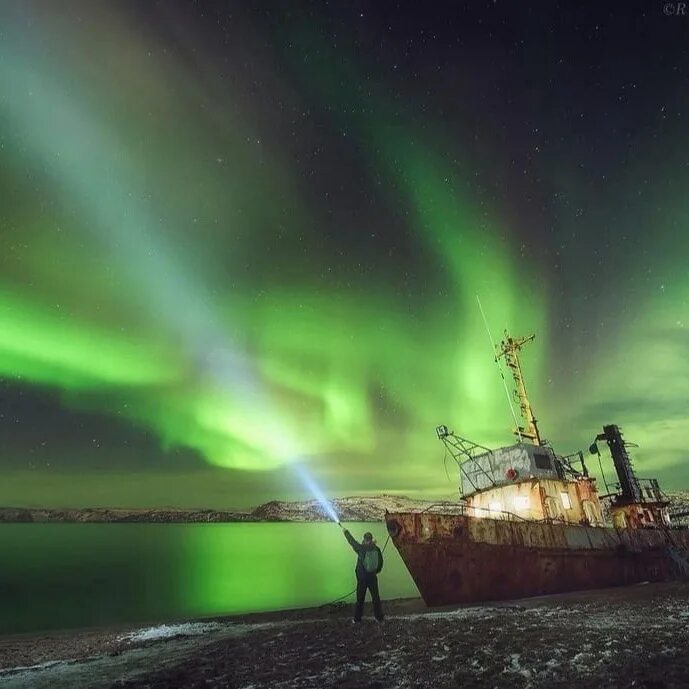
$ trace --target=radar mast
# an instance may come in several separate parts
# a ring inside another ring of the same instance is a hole
[[[515,434],[521,439],[526,439],[535,445],[543,445],[538,429],[536,420],[529,402],[519,359],[519,352],[525,344],[536,339],[534,334],[527,337],[512,338],[505,329],[504,333],[505,337],[496,348],[496,360],[503,357],[513,376],[515,387],[514,393],[519,403],[522,417],[525,423],[524,427],[515,428]]]

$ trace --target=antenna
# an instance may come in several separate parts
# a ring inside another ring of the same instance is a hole
[[[496,362],[505,391],[510,409],[515,425],[520,444],[522,441],[522,437],[519,424],[516,415],[513,404],[500,361],[496,353],[496,346],[491,334],[489,326],[483,309],[478,295],[476,295],[477,303],[483,319],[490,342],[495,362]]]

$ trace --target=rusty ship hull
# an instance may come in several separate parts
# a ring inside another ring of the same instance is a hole
[[[636,529],[589,526],[541,521],[521,521],[448,514],[416,513],[386,513],[388,531],[425,603],[430,606],[509,599],[572,591],[677,579],[682,573],[671,551],[689,547],[689,530]]]

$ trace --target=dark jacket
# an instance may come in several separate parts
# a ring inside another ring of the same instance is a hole
[[[368,576],[375,576],[382,570],[383,564],[383,556],[381,550],[373,542],[367,545],[356,541],[348,530],[344,530],[344,535],[351,546],[358,556],[355,571],[357,578],[364,579]],[[366,552],[375,549],[378,553],[378,567],[375,574],[369,573],[364,569],[363,560]]]

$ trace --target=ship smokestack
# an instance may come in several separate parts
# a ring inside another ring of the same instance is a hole
[[[617,425],[611,424],[603,427],[603,433],[598,435],[596,440],[606,440],[613,460],[615,470],[619,479],[620,489],[619,502],[640,502],[643,498],[641,488],[633,468],[631,459],[626,449],[626,445],[620,429]]]

